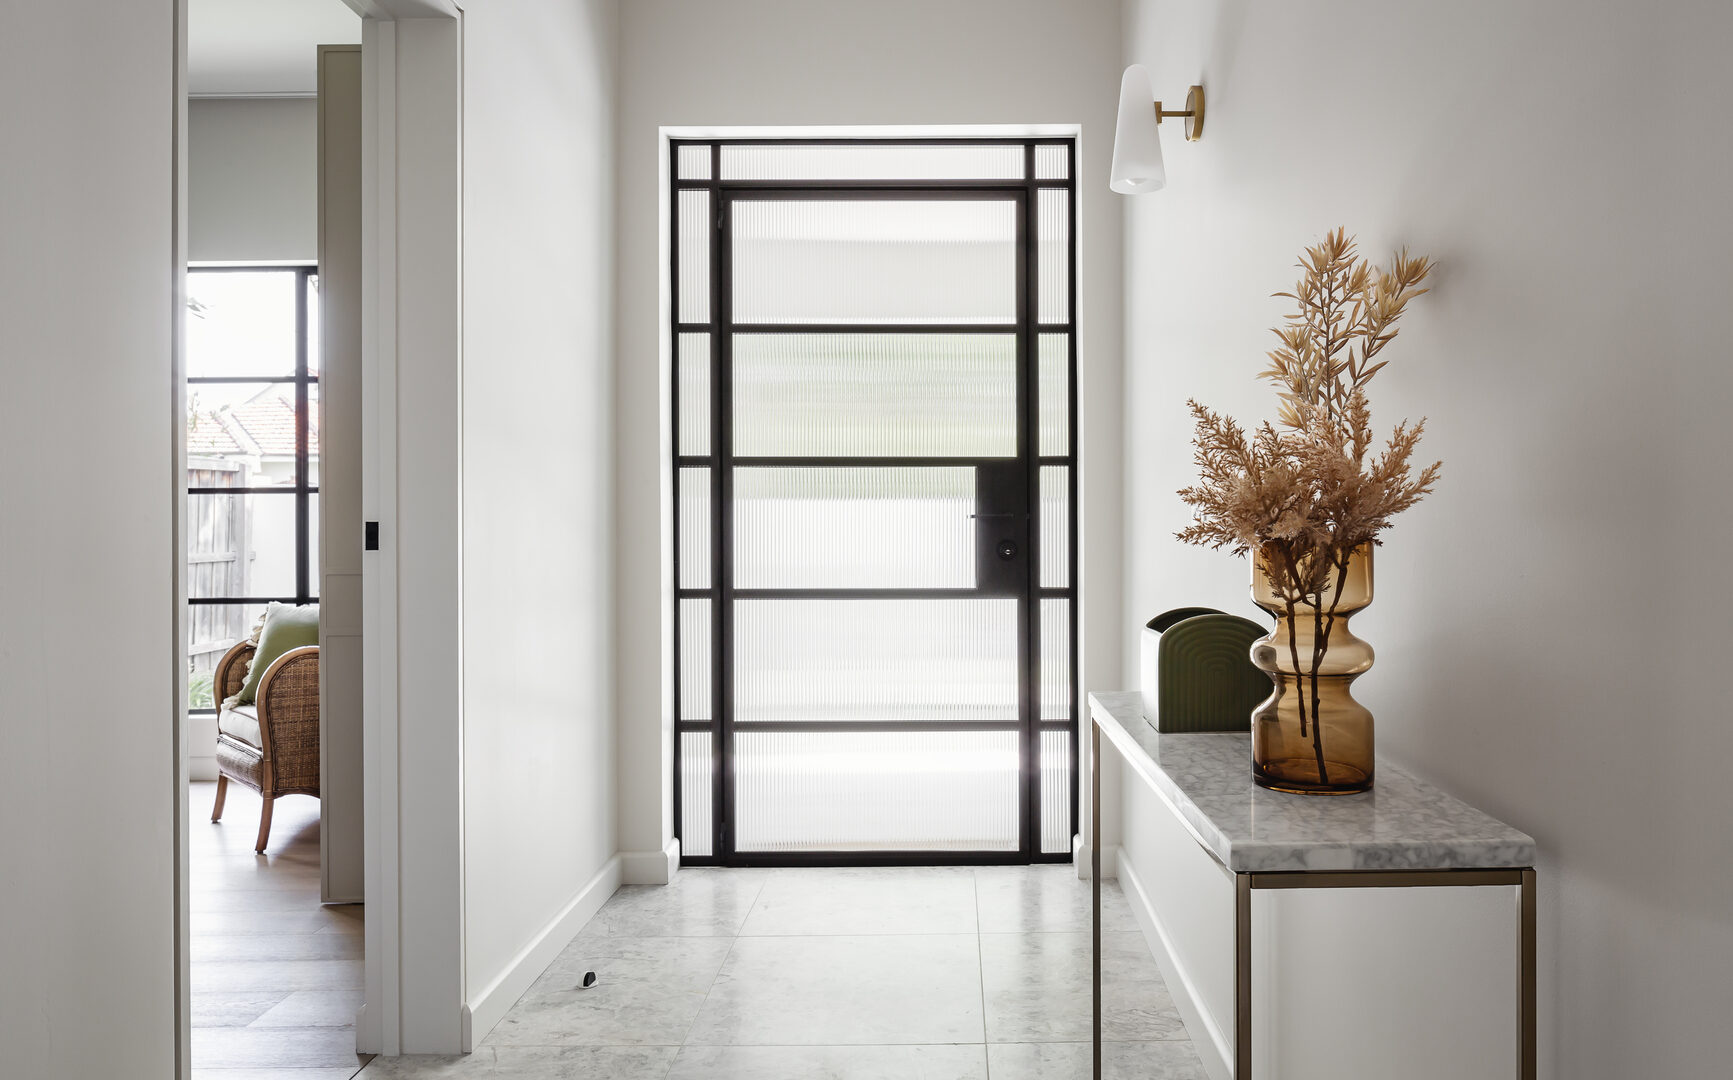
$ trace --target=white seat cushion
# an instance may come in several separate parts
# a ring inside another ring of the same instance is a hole
[[[256,704],[223,707],[219,715],[218,727],[220,732],[254,747],[262,747],[262,739]]]

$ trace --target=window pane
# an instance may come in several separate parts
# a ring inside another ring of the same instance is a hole
[[[1071,740],[1069,731],[1043,730],[1040,735],[1040,789],[1041,849],[1043,854],[1065,854],[1072,850]]]
[[[680,737],[681,787],[681,852],[683,856],[709,857],[712,853],[713,784],[712,735],[708,732],[681,732]]]
[[[1043,466],[1040,470],[1040,580],[1043,587],[1065,587],[1069,585],[1070,532],[1069,507],[1069,468],[1061,466]]]
[[[188,495],[187,511],[188,569],[188,598],[242,596],[292,598],[297,592],[296,499],[293,493]]]
[[[711,470],[707,468],[684,468],[679,471],[679,580],[681,588],[706,588],[710,587],[711,539]]]
[[[1061,598],[1044,598],[1040,601],[1041,715],[1042,720],[1071,720],[1073,713],[1073,698],[1071,674],[1071,645],[1070,600]]]
[[[736,718],[740,721],[1018,721],[1018,602],[1014,599],[740,599],[735,601]]]
[[[1069,334],[1040,334],[1039,339],[1039,453],[1043,455],[1062,456],[1070,453],[1070,375]]]
[[[677,369],[679,381],[678,391],[679,415],[678,452],[684,455],[706,455],[710,454],[711,400],[711,335],[704,333],[681,333],[678,338],[679,362]]]
[[[710,192],[703,190],[683,190],[678,193],[679,218],[678,222],[679,236],[679,320],[683,322],[706,323],[710,317]]]
[[[317,274],[309,274],[307,281],[307,364],[310,374],[318,375],[320,368],[321,331],[320,326],[319,281]]]
[[[213,682],[215,666],[234,644],[250,635],[253,626],[263,613],[264,605],[217,605],[195,604],[188,606],[186,618],[187,631],[188,695],[187,708],[192,709],[215,709],[217,704]]]
[[[1065,323],[1069,317],[1069,270],[1070,196],[1067,190],[1056,188],[1042,188],[1038,194],[1038,247],[1039,321],[1044,324]]]
[[[320,386],[316,383],[310,383],[307,388],[308,410],[308,451],[309,455],[308,468],[309,475],[307,480],[308,486],[317,486],[319,474],[320,430],[322,415],[319,403]]]
[[[290,376],[296,372],[296,273],[292,271],[199,271],[187,273],[186,362],[188,376]]]
[[[296,481],[295,387],[293,383],[246,383],[238,384],[193,384],[188,387],[187,449],[189,473],[222,473],[226,480],[189,479],[189,486],[260,487],[292,487]]]
[[[1068,147],[1063,145],[1042,145],[1035,148],[1036,179],[1064,179],[1068,176],[1069,162]]]
[[[691,180],[707,180],[711,178],[711,165],[712,153],[711,146],[707,144],[677,146],[677,174],[679,178]]]
[[[1016,315],[1016,202],[997,200],[818,201],[814,200],[735,201],[732,213],[734,318],[739,323],[1013,323]]]
[[[975,469],[963,468],[738,468],[734,475],[735,586],[742,588],[916,588],[971,587],[975,584]]]
[[[712,659],[712,624],[711,601],[705,597],[680,600],[679,628],[680,646],[680,721],[698,721],[711,719],[713,711]]]
[[[736,734],[737,848],[742,851],[1017,850],[1018,840],[1019,735],[1013,731],[814,733],[750,731]]]
[[[734,453],[745,456],[951,456],[1010,457],[1016,453],[1016,338],[1009,334],[736,334],[733,340],[734,406]]]
[[[925,179],[1021,179],[1024,175],[1024,148],[1017,146],[782,145],[725,145],[721,151],[722,178],[795,180],[818,179],[908,180]]]

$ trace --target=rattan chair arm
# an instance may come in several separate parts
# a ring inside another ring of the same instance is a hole
[[[319,730],[319,647],[303,646],[285,652],[267,668],[259,684],[256,701],[264,764],[273,790],[317,790]]]

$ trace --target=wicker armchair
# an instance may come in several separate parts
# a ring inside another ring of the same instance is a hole
[[[211,821],[220,821],[230,779],[259,791],[263,800],[255,851],[264,853],[269,837],[274,799],[286,794],[320,795],[319,647],[306,645],[284,653],[263,673],[253,705],[220,708],[216,752],[219,774]],[[213,684],[219,702],[237,693],[244,681],[255,644],[245,640],[226,653],[215,668]]]

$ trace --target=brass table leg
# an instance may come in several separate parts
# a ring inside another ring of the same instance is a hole
[[[1537,953],[1536,930],[1537,917],[1536,870],[1529,868],[1521,871],[1519,890],[1520,915],[1519,1032],[1519,1077],[1523,1080],[1537,1080]]]
[[[1251,902],[1253,883],[1252,874],[1235,872],[1235,940],[1234,949],[1235,965],[1234,984],[1235,1006],[1234,1059],[1233,1080],[1251,1080],[1252,1015],[1251,1011],[1252,993]]]

